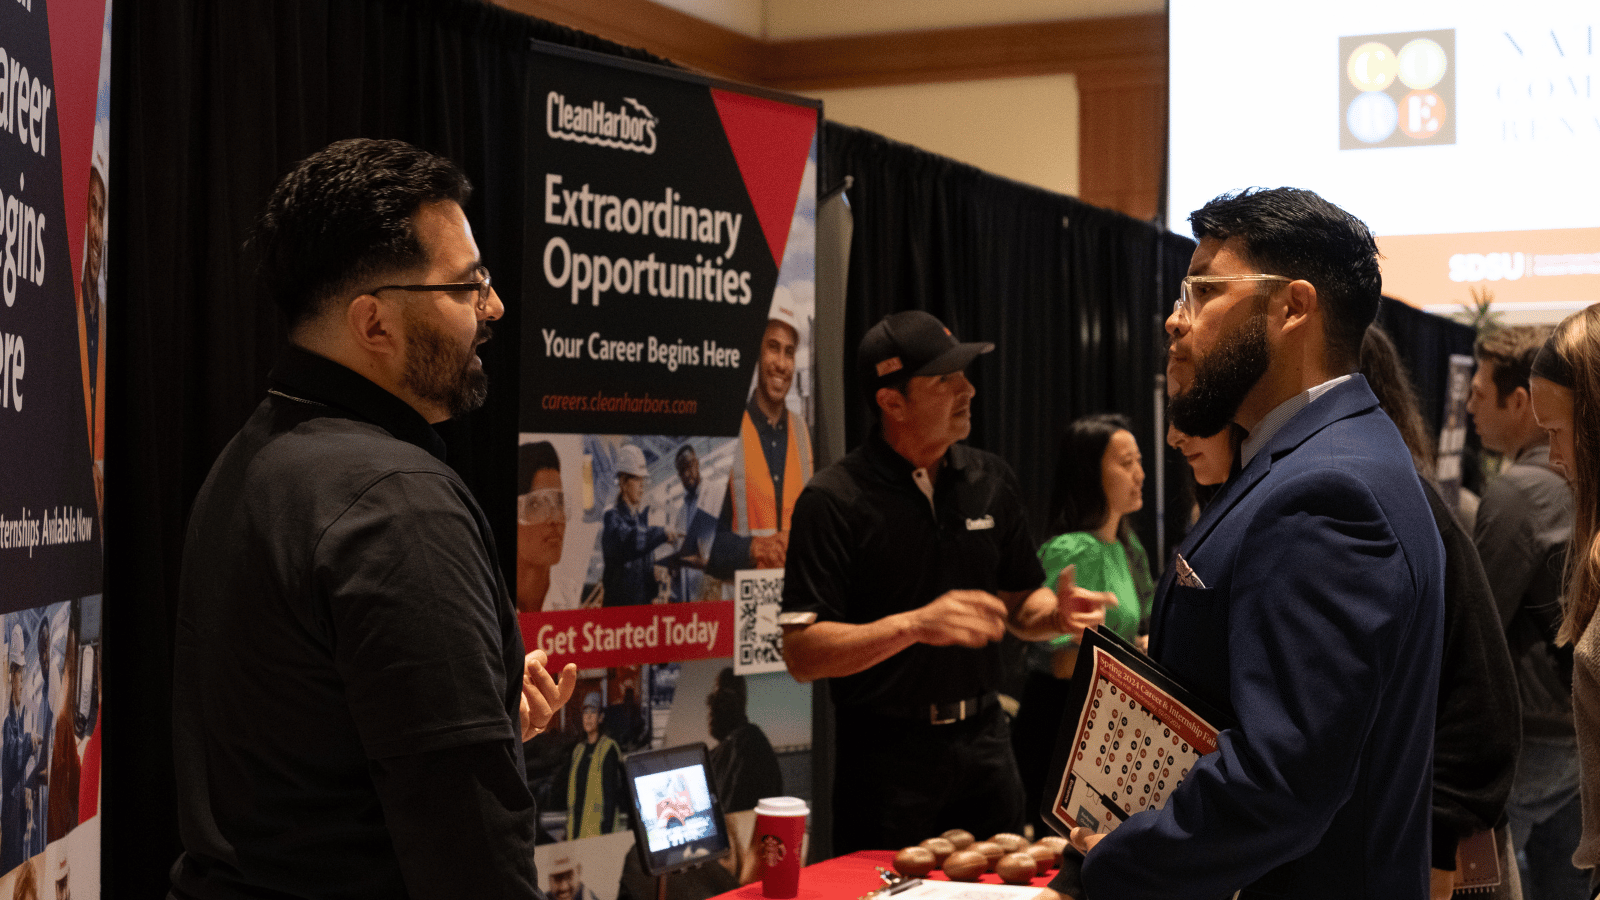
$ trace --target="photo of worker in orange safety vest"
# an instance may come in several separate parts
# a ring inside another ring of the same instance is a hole
[[[795,500],[813,473],[812,447],[805,419],[787,404],[793,386],[800,329],[793,304],[782,291],[773,302],[762,337],[754,386],[741,421],[738,451],[734,453],[715,541],[706,564],[706,574],[729,582],[736,570],[754,568],[780,568],[784,566],[790,518]]]

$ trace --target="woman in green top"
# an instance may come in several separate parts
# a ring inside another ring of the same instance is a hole
[[[1062,440],[1055,468],[1056,483],[1051,502],[1051,538],[1037,551],[1046,574],[1045,585],[1053,585],[1064,570],[1071,565],[1078,586],[1115,595],[1116,603],[1106,607],[1105,627],[1142,648],[1154,589],[1145,552],[1129,525],[1128,516],[1142,508],[1143,472],[1140,453],[1126,416],[1099,413],[1073,421]],[[1027,678],[1014,731],[1014,745],[1026,793],[1026,808],[1038,835],[1044,826],[1039,816],[1046,774],[1067,700],[1068,684],[1077,650],[1070,636],[1030,645],[1027,652]]]

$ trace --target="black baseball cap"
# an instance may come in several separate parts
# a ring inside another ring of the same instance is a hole
[[[987,342],[959,343],[939,319],[919,309],[892,314],[879,321],[864,336],[858,349],[858,369],[866,395],[872,398],[881,387],[896,387],[913,377],[940,375],[963,370],[978,356],[994,350],[994,344]]]

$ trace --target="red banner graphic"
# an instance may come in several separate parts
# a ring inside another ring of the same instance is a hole
[[[550,656],[550,669],[557,669],[572,661],[582,670],[668,662],[730,657],[733,649],[733,601],[712,602],[644,605],[520,614],[520,625],[527,650],[544,649]]]

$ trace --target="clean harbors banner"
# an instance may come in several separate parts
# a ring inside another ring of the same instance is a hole
[[[816,191],[820,108],[817,103],[612,58],[541,46],[542,59],[529,89],[539,115],[530,116],[526,246],[523,275],[516,595],[526,644],[581,667],[577,692],[546,733],[527,745],[528,771],[542,812],[541,886],[559,895],[575,890],[610,900],[643,875],[626,864],[632,842],[617,761],[628,751],[701,742],[711,745],[713,785],[739,832],[748,796],[810,791],[810,689],[781,672],[738,675],[734,653],[753,640],[736,621],[735,582],[740,572],[781,569],[793,499],[812,472]],[[654,887],[635,883],[628,896],[653,895]]]

